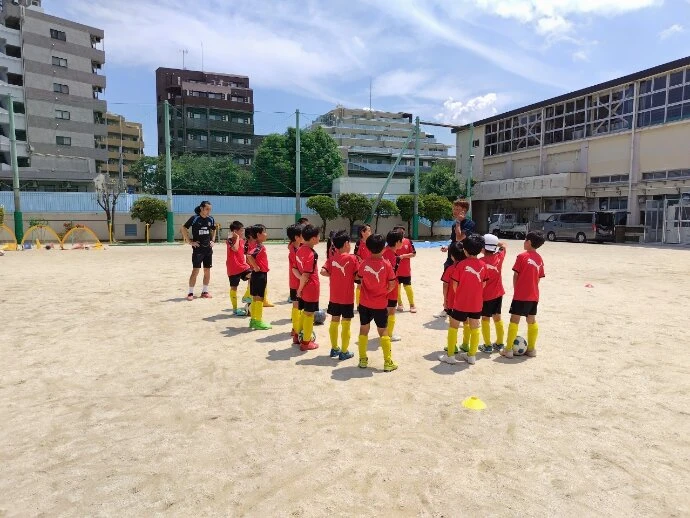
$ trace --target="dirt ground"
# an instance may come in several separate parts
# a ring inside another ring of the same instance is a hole
[[[371,333],[369,370],[358,369],[356,358],[342,362],[330,359],[327,326],[316,327],[320,349],[303,353],[291,346],[285,245],[269,245],[271,298],[277,306],[264,311],[273,331],[248,331],[246,319],[230,316],[224,247],[217,248],[211,286],[214,299],[184,300],[191,250],[182,246],[131,246],[94,250],[9,252],[0,258],[0,304],[2,319],[0,389],[0,516],[145,516],[155,514],[194,516],[690,516],[690,363],[685,352],[690,302],[690,251],[632,246],[548,243],[541,250],[547,275],[541,287],[539,357],[508,360],[479,353],[476,366],[439,364],[437,358],[445,344],[446,322],[432,317],[440,308],[442,254],[436,249],[422,249],[413,261],[413,281],[420,313],[398,315],[396,332],[403,340],[392,345],[399,370],[384,374],[382,354]],[[505,318],[512,293],[511,268],[522,242],[510,241],[503,277],[506,287]],[[485,411],[465,410],[460,402],[473,394],[488,405]],[[328,297],[327,280],[321,292],[324,308]]]

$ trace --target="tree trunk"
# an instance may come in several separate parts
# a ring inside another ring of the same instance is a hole
[[[326,239],[326,235],[327,221],[325,220],[323,220],[322,227],[322,240],[324,240]]]
[[[409,219],[407,222],[407,236],[410,236],[411,234],[411,222]]]
[[[378,228],[379,216],[378,214],[376,215],[375,226],[374,233],[378,233]]]
[[[351,219],[349,219],[350,230],[350,234],[351,236],[353,232],[354,222],[357,220]]]
[[[431,221],[430,224],[430,237],[432,237],[434,236],[433,231],[434,221]]]

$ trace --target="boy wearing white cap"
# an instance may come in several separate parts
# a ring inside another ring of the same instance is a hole
[[[495,350],[499,351],[504,345],[504,328],[501,316],[502,298],[505,292],[502,282],[502,268],[506,253],[506,245],[499,241],[498,237],[492,234],[487,234],[483,236],[485,242],[482,260],[484,262],[488,279],[483,290],[483,300],[481,328],[484,345],[480,346],[481,351],[489,354]],[[492,346],[490,323],[492,318],[494,322],[496,331],[496,341]]]

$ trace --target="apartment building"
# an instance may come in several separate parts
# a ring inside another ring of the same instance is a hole
[[[659,212],[666,202],[677,200],[690,190],[690,56],[645,70],[481,120],[454,130],[456,134],[459,174],[471,173],[476,182],[472,195],[474,219],[484,225],[489,215],[498,212],[514,212],[527,221],[540,212],[600,210],[620,210],[628,212],[627,224],[645,224],[653,235],[659,235],[663,215]]]
[[[11,189],[12,175],[10,164],[8,95],[12,95],[14,111],[21,186],[23,190],[68,191],[93,190],[93,179],[107,159],[107,151],[104,142],[107,130],[105,123],[106,103],[101,97],[106,85],[106,78],[101,72],[105,59],[102,30],[44,13],[40,0],[4,0],[0,17],[0,189]]]
[[[107,164],[103,167],[103,171],[108,173],[111,178],[117,178],[123,181],[128,192],[134,193],[138,191],[138,183],[136,179],[130,176],[130,167],[144,155],[144,144],[142,136],[142,123],[127,121],[123,116],[111,113],[106,113],[107,135],[106,141],[108,156]]]
[[[311,127],[320,126],[337,141],[344,163],[345,176],[360,177],[386,177],[404,146],[402,159],[395,171],[396,175],[413,176],[414,170],[415,139],[404,145],[414,128],[413,114],[353,109],[339,106],[316,119]],[[420,171],[428,172],[435,161],[448,158],[448,146],[436,141],[434,135],[420,131]]]
[[[253,91],[249,86],[249,78],[245,76],[197,71],[165,68],[157,68],[156,73],[156,99],[158,106],[158,146],[159,154],[165,154],[163,111],[163,103],[167,100],[170,105],[170,124],[171,152],[178,155],[185,153],[200,153],[212,156],[232,155],[236,163],[243,165],[251,165],[257,143],[254,133],[254,106]]]

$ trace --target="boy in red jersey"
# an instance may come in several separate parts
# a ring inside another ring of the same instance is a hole
[[[506,253],[505,243],[499,242],[498,237],[492,234],[487,234],[483,236],[485,242],[482,260],[485,264],[488,279],[483,291],[482,328],[483,345],[479,348],[486,354],[502,350],[504,343],[504,327],[501,319],[502,299],[505,292],[502,282],[502,268]],[[496,342],[492,345],[491,338],[491,329],[490,322],[492,318],[494,322],[496,331]]]
[[[297,270],[296,255],[297,251],[303,242],[302,233],[302,225],[298,224],[293,224],[287,227],[286,231],[289,241],[288,248],[289,286],[290,300],[292,304],[292,310],[291,314],[292,328],[291,334],[293,339],[293,345],[299,345],[300,341],[298,336],[301,330],[302,306],[297,296],[297,291],[301,276]]]
[[[230,298],[233,310],[233,314],[237,316],[246,316],[246,311],[238,306],[237,291],[240,280],[244,281],[248,281],[251,274],[251,269],[246,261],[244,250],[245,240],[241,237],[243,229],[243,224],[238,221],[233,221],[230,226],[230,232],[226,243],[227,249],[226,267],[230,285]]]
[[[266,240],[268,236],[265,226],[261,224],[257,224],[250,227],[250,235],[253,242],[247,246],[247,261],[253,271],[250,278],[250,293],[253,299],[251,306],[251,317],[249,325],[251,329],[260,330],[267,330],[272,329],[272,326],[262,320],[263,312],[263,301],[267,283],[267,276],[269,269],[267,253],[266,249],[263,244]]]
[[[371,226],[368,224],[363,224],[358,231],[359,239],[355,245],[354,251],[354,255],[358,257],[360,263],[370,257],[371,253],[366,245],[366,241],[372,233]],[[356,280],[356,305],[359,306],[360,296],[360,291],[361,289],[359,280]]]
[[[469,352],[460,354],[461,358],[471,365],[474,364],[479,342],[481,312],[483,304],[483,291],[486,280],[486,271],[484,263],[476,257],[484,247],[484,240],[482,236],[475,234],[469,236],[463,241],[463,248],[466,259],[457,264],[452,275],[455,292],[453,307],[450,316],[447,354],[441,355],[438,360],[454,365],[457,361],[454,355],[459,325],[469,319],[470,333]]]
[[[386,242],[381,235],[375,234],[369,236],[366,241],[367,248],[371,253],[370,257],[360,263],[357,275],[361,282],[361,299],[358,308],[360,316],[360,327],[358,343],[359,355],[359,368],[366,368],[368,364],[367,349],[370,324],[373,319],[377,327],[384,358],[384,371],[389,372],[397,369],[398,365],[393,362],[391,351],[391,340],[387,330],[388,312],[387,308],[390,293],[395,290],[396,282],[396,277],[390,262],[382,258],[382,254]]]
[[[400,312],[404,311],[402,296],[402,291],[404,288],[410,307],[410,313],[416,313],[417,311],[414,301],[414,293],[411,284],[411,258],[416,257],[416,251],[414,245],[411,240],[405,237],[405,230],[403,226],[395,226],[392,230],[401,232],[403,236],[402,245],[396,252],[400,260],[398,268],[396,272],[399,284],[398,295],[398,305],[397,310]]]
[[[331,343],[331,349],[330,356],[345,360],[353,357],[353,353],[349,352],[350,331],[351,321],[354,315],[354,281],[360,263],[356,256],[350,254],[350,241],[347,231],[340,231],[331,237],[332,246],[335,251],[327,260],[321,271],[322,275],[330,278],[330,293],[327,313],[332,316],[329,331]],[[338,327],[342,321],[341,347],[337,347],[338,333]]]
[[[393,269],[396,274],[395,287],[388,295],[388,316],[387,323],[388,333],[392,342],[400,341],[400,337],[393,334],[396,318],[395,312],[398,300],[399,283],[397,276],[398,269],[400,262],[400,257],[396,254],[402,245],[403,236],[402,232],[393,230],[387,233],[386,240],[387,245],[383,252],[382,257],[390,262]]]
[[[452,280],[452,275],[455,269],[461,261],[465,259],[462,242],[457,241],[450,244],[448,248],[452,263],[444,271],[441,278],[443,285],[444,310],[449,317],[451,314],[454,302],[455,295],[454,284]],[[452,340],[455,347],[457,340],[457,330],[452,332],[450,326],[448,330],[448,343]],[[448,351],[448,345],[443,350]]]
[[[314,248],[319,241],[319,229],[308,223],[302,229],[303,245],[297,250],[295,258],[297,270],[301,276],[296,294],[303,306],[302,327],[302,338],[300,342],[300,350],[304,351],[316,349],[318,345],[312,338],[314,322],[314,313],[319,310],[320,283],[318,272],[318,255]]]
[[[537,309],[539,298],[539,283],[541,278],[545,277],[543,260],[536,250],[544,244],[544,237],[542,233],[537,231],[530,231],[526,236],[523,247],[525,251],[517,256],[513,269],[514,273],[513,278],[514,296],[509,310],[511,315],[506,344],[500,353],[503,357],[513,358],[513,345],[518,333],[518,325],[522,316],[526,317],[528,327],[527,338],[527,348],[526,355],[530,357],[536,357],[536,342],[538,335],[538,326],[536,320]]]

